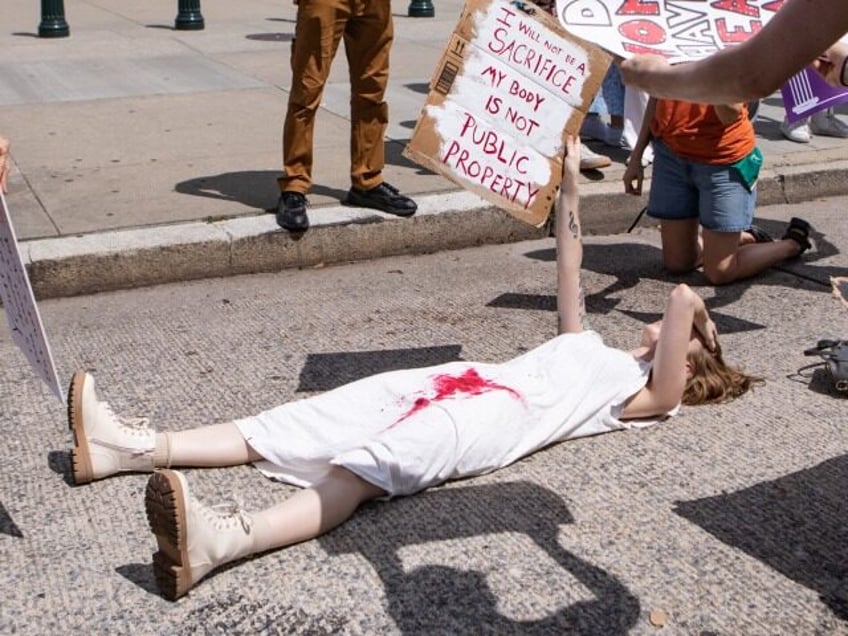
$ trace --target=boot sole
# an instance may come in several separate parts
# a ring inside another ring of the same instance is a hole
[[[74,484],[81,485],[89,483],[95,479],[86,437],[82,407],[82,396],[86,375],[84,371],[79,370],[74,373],[68,390],[67,409],[69,427],[73,434],[74,446],[71,452],[71,460],[73,472]]]
[[[156,536],[158,551],[153,554],[153,566],[155,579],[164,596],[171,601],[176,600],[187,593],[192,586],[187,547],[185,498],[181,481],[174,471],[164,470],[155,473],[149,478],[145,495],[145,509],[151,532]]]

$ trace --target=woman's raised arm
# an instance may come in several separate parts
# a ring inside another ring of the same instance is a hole
[[[626,418],[641,418],[666,414],[680,403],[689,373],[687,358],[694,328],[701,337],[708,350],[713,351],[717,348],[717,334],[715,325],[710,318],[702,299],[685,284],[680,284],[672,292],[667,303],[658,340],[654,354],[651,378],[648,384],[628,402],[621,415]]]
[[[557,270],[557,289],[558,333],[571,333],[584,331],[583,320],[585,316],[585,304],[580,273],[583,252],[581,226],[579,215],[579,184],[580,143],[577,137],[569,135],[566,140],[566,153],[564,158],[562,179],[555,205],[556,214],[555,222]]]

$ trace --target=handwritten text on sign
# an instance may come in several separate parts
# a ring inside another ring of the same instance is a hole
[[[8,321],[13,340],[25,355],[31,366],[50,387],[60,400],[64,400],[64,392],[58,378],[27,273],[18,249],[17,242],[4,197],[0,192],[0,296]]]
[[[756,34],[782,5],[783,0],[706,0],[694,2],[687,0],[557,0],[557,13],[562,24],[576,35],[596,43],[614,54],[626,58],[633,54],[650,53],[663,56],[674,62],[698,59],[708,56],[725,47],[739,43]]]
[[[536,225],[543,223],[558,185],[565,130],[578,131],[582,117],[609,64],[609,58],[598,49],[568,36],[553,17],[540,12],[534,5],[523,5],[529,15],[507,0],[470,0],[452,37],[432,83],[432,89],[405,154],[486,198],[523,220]]]

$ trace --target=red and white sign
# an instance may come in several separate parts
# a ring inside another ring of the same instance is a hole
[[[531,3],[502,0],[468,0],[430,84],[430,92],[404,155],[490,201],[524,222],[540,227],[547,219],[561,180],[565,133],[577,134],[589,104],[599,88],[611,60],[603,50],[564,31],[555,18]]]
[[[615,55],[624,58],[643,53],[662,55],[672,63],[696,60],[709,56],[719,50],[739,43],[755,35],[782,6],[783,0],[557,0],[557,15],[562,25],[573,34],[595,43]]]

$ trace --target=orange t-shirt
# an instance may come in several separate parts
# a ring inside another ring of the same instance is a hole
[[[713,105],[702,104],[666,99],[657,99],[654,119],[651,123],[651,132],[654,138],[658,138],[676,154],[687,160],[708,164],[725,165],[734,163],[744,158],[754,150],[756,142],[753,126],[747,115],[747,105],[743,107],[740,117],[728,125],[723,124],[716,114]]]

